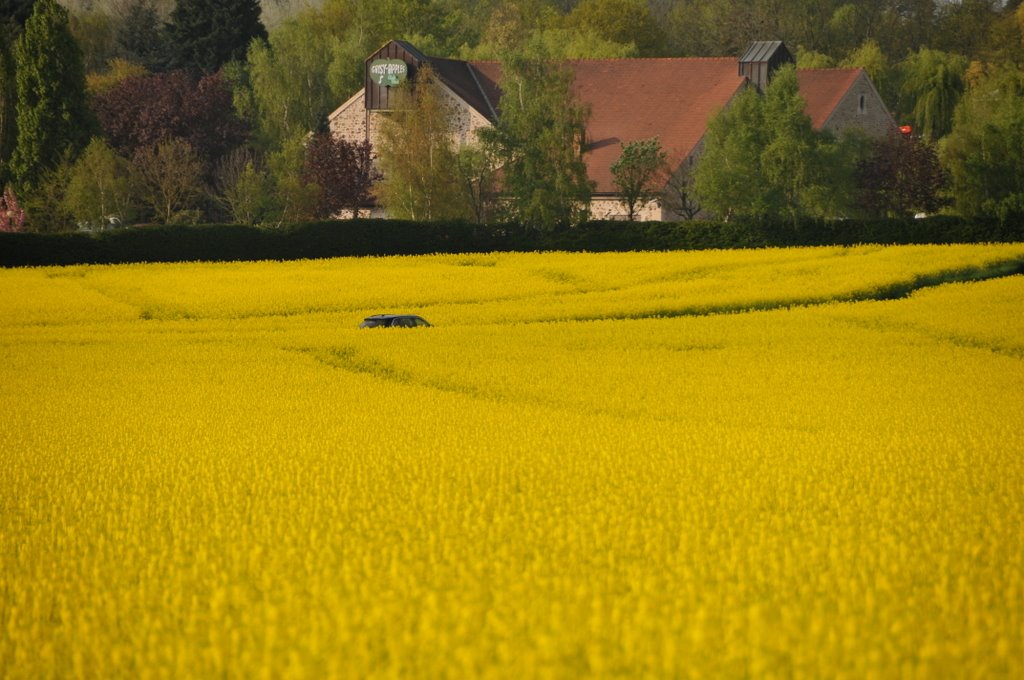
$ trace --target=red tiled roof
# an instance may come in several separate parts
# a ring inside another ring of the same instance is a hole
[[[800,93],[806,103],[805,112],[810,118],[815,129],[821,128],[863,71],[861,68],[837,68],[835,69],[798,69],[797,76]]]
[[[589,178],[597,183],[596,193],[614,193],[610,167],[619,158],[622,143],[657,137],[666,153],[671,167],[677,167],[703,138],[709,118],[719,109],[725,106],[746,81],[739,75],[736,58],[664,58],[660,59],[621,59],[572,61],[567,63],[574,73],[574,94],[578,100],[590,106],[591,115],[587,129],[589,149],[585,156]],[[500,82],[500,65],[493,62],[471,62],[485,88]]]
[[[610,167],[621,155],[621,144],[656,136],[667,153],[670,167],[675,168],[692,152],[704,135],[709,119],[729,102],[746,81],[739,75],[736,58],[673,58],[669,59],[632,59],[572,62],[575,73],[574,91],[578,99],[592,107],[588,128],[589,152],[584,155],[589,177],[597,183],[596,193],[615,192]]]
[[[704,135],[710,117],[726,105],[747,81],[740,75],[736,57],[716,58],[668,58],[585,60],[566,62],[574,73],[574,96],[590,106],[591,115],[587,129],[589,148],[584,157],[589,178],[596,182],[596,193],[615,193],[610,167],[621,154],[621,144],[656,136],[667,153],[670,166],[675,169],[693,151]],[[460,70],[459,61],[431,59],[436,63],[445,62],[441,75],[472,106],[492,121],[500,101],[501,66],[496,62],[469,62],[466,70]],[[797,70],[800,92],[806,102],[805,110],[816,129],[820,129],[863,70],[858,68]]]

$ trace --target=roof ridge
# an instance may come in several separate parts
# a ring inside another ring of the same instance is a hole
[[[641,62],[670,61],[737,61],[738,57],[722,56],[691,56],[689,57],[622,57],[596,58],[575,58],[546,60],[555,63],[582,63],[605,62],[613,63],[622,62]],[[475,64],[501,64],[500,60],[486,59],[473,59],[465,60],[451,59],[455,61],[462,61]]]
[[[852,66],[848,67],[823,67],[801,68],[798,67],[797,70],[802,72],[815,71],[866,71],[865,67],[857,66]]]
[[[563,60],[555,63],[616,63],[639,62],[647,63],[654,62],[709,62],[718,61],[736,63],[738,58],[732,57],[628,57],[626,58],[606,58],[602,59],[596,58],[572,59]]]

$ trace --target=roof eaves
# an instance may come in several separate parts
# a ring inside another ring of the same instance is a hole
[[[466,66],[475,84],[488,108],[490,114],[489,118],[493,121],[497,121],[498,116],[494,106],[480,82],[477,76],[476,72],[471,63],[466,62]]]

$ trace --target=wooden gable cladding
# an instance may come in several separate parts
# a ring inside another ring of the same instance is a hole
[[[754,41],[739,59],[739,75],[746,76],[759,91],[763,92],[775,70],[787,63],[796,63],[794,58],[782,41]]]
[[[389,110],[393,108],[397,94],[397,87],[385,83],[381,85],[379,75],[371,72],[376,63],[379,68],[383,62],[403,62],[407,67],[407,79],[413,79],[419,66],[429,62],[428,58],[407,42],[399,40],[393,40],[383,46],[367,58],[364,65],[364,80],[365,94],[364,105],[367,110]]]

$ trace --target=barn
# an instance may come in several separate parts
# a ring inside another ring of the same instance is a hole
[[[612,181],[611,167],[621,153],[621,144],[657,136],[666,152],[676,181],[687,174],[699,158],[709,119],[745,87],[764,88],[777,68],[795,59],[782,41],[757,41],[739,57],[602,59],[565,62],[573,76],[573,96],[590,107],[585,159],[589,178],[596,183],[590,213],[597,219],[622,219],[626,213]],[[364,86],[328,116],[328,126],[334,135],[352,142],[376,141],[381,117],[394,105],[395,85],[415,77],[417,69],[427,64],[435,73],[452,114],[453,135],[457,144],[474,144],[476,130],[496,122],[501,94],[501,68],[498,62],[457,60],[427,56],[406,41],[392,40],[366,58]],[[861,68],[799,69],[796,77],[814,128],[838,133],[856,127],[872,136],[883,137],[897,126],[866,72]],[[683,207],[673,200],[669,180],[662,199],[641,207],[638,220],[672,220],[680,218]]]

